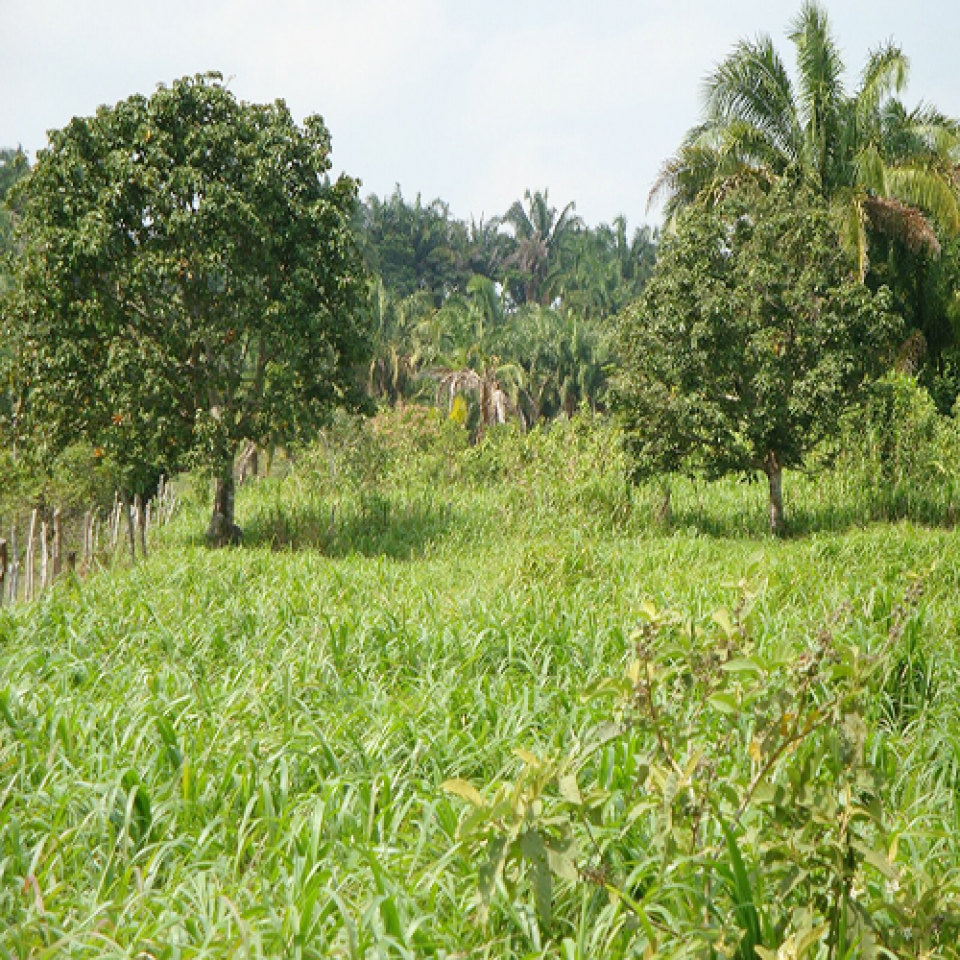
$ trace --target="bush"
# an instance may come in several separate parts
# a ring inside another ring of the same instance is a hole
[[[35,508],[47,510],[60,509],[66,518],[83,515],[86,511],[107,511],[112,504],[119,480],[115,463],[98,450],[87,444],[78,443],[66,448],[51,462],[45,464],[28,454],[14,455],[11,450],[0,450],[0,518],[7,522]]]
[[[914,379],[902,374],[890,374],[875,384],[866,403],[845,418],[838,450],[834,450],[838,477],[857,489],[871,518],[886,520],[908,518],[929,522],[954,522],[960,478],[960,435],[955,417],[940,414],[928,391]]]

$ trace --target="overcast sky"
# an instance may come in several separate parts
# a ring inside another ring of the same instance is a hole
[[[362,178],[364,194],[389,192],[399,182],[406,196],[443,197],[459,217],[497,215],[528,188],[547,189],[557,206],[575,199],[578,212],[594,225],[624,212],[633,224],[657,218],[646,212],[646,198],[660,165],[698,117],[700,81],[739,38],[769,33],[792,66],[792,47],[784,36],[800,0],[485,0],[25,0],[0,0],[0,145],[21,145],[32,153],[46,144],[46,131],[136,92],[149,94],[158,83],[196,72],[220,70],[240,98],[262,101],[285,98],[298,118],[320,112],[333,134],[334,168]],[[960,117],[960,4],[955,0],[839,0],[827,6],[853,80],[870,49],[890,37],[899,42],[913,63],[906,101],[930,100],[946,112]]]

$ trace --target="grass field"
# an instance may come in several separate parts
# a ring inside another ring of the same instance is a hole
[[[564,427],[550,436],[473,449],[440,436],[426,452],[406,448],[380,461],[362,445],[337,462],[306,458],[292,474],[241,491],[245,547],[211,553],[198,542],[204,517],[190,497],[147,563],[61,584],[38,603],[0,613],[0,957],[721,957],[957,956],[960,871],[960,556],[951,527],[873,521],[841,477],[787,480],[797,535],[781,543],[762,536],[764,491],[758,485],[677,483],[671,526],[650,522],[657,489],[627,490],[612,439],[597,428]]]

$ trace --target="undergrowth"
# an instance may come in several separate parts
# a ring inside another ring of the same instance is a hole
[[[788,478],[794,535],[782,543],[761,535],[765,493],[756,483],[673,481],[672,518],[656,518],[662,490],[626,486],[614,430],[587,417],[526,436],[502,429],[471,447],[456,424],[406,410],[362,430],[341,423],[317,446],[293,456],[284,476],[247,484],[237,502],[245,546],[216,552],[199,544],[207,506],[182,483],[180,514],[160,531],[149,562],[59,584],[41,600],[0,614],[0,957],[722,957],[957,957],[960,761],[957,707],[960,562],[946,511],[951,491],[917,485],[905,519],[885,523],[883,503],[850,473]]]

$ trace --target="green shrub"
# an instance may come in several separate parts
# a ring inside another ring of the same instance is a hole
[[[953,522],[960,488],[960,434],[955,417],[941,415],[929,393],[912,378],[902,374],[891,374],[875,384],[867,403],[846,417],[835,466],[835,473],[849,485],[852,495],[862,497],[865,512],[873,519],[898,519],[907,517],[928,522]]]

